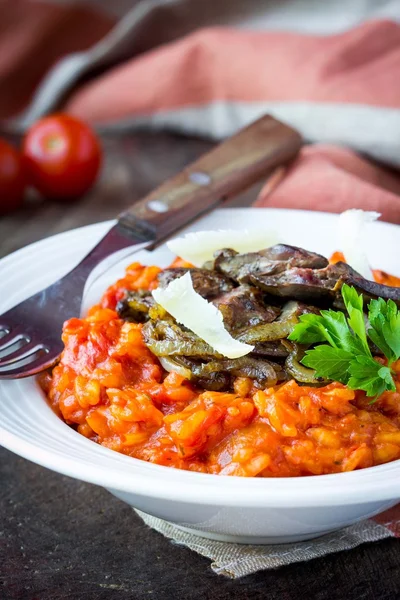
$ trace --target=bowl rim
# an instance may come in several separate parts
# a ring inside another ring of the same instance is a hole
[[[0,444],[17,454],[40,465],[69,476],[114,490],[144,496],[196,504],[245,507],[284,506],[289,507],[360,504],[376,501],[393,501],[400,497],[400,460],[373,467],[345,473],[286,478],[245,478],[234,476],[219,477],[214,475],[181,470],[153,464],[121,454],[98,445],[73,431],[80,443],[89,444],[92,453],[104,458],[106,464],[94,466],[76,458],[56,455],[2,427],[0,421]],[[115,222],[112,220],[77,228],[42,240],[18,250],[0,260],[0,266],[11,265],[15,258],[27,257],[34,251],[43,251],[56,241],[62,244],[69,240],[85,237],[95,241]],[[257,208],[257,211],[306,214],[311,217],[316,214],[334,218],[336,214],[300,210]],[[230,208],[222,210],[238,212],[255,209]],[[396,225],[379,222],[380,226],[400,229]],[[107,457],[113,457],[111,468]],[[60,420],[66,428],[71,429]]]
[[[210,505],[238,507],[273,507],[280,506],[289,508],[298,507],[342,506],[380,501],[394,501],[400,498],[400,459],[386,464],[346,473],[286,478],[246,478],[234,476],[221,477],[214,475],[176,469],[154,464],[146,463],[144,469],[141,460],[120,454],[100,446],[89,440],[85,440],[92,448],[92,453],[99,454],[99,466],[93,466],[65,455],[61,457],[30,442],[23,440],[13,433],[2,431],[0,437],[1,445],[18,455],[55,472],[122,493],[131,493],[139,496],[152,497],[167,501],[176,501],[196,505]],[[121,466],[101,465],[103,453],[118,454]],[[123,464],[122,459],[127,459],[130,464]]]

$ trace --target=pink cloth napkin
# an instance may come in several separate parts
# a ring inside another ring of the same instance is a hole
[[[348,149],[331,145],[318,144],[305,147],[292,165],[278,178],[277,182],[267,182],[254,205],[281,208],[299,208],[337,213],[350,208],[361,208],[365,210],[377,211],[382,214],[384,220],[395,223],[400,223],[400,178],[398,173],[383,168],[358,156]]]
[[[68,109],[96,123],[131,120],[139,116],[151,123],[151,117],[161,113],[188,108],[208,108],[217,102],[232,103],[279,102],[301,102],[329,104],[351,106],[358,105],[397,109],[400,104],[400,86],[395,84],[395,77],[400,68],[400,25],[394,22],[377,20],[362,25],[344,33],[328,36],[307,35],[291,32],[250,31],[218,27],[204,29],[127,61],[83,86],[73,96],[67,105]],[[335,119],[335,105],[330,112],[330,118]],[[219,130],[220,124],[213,123]]]
[[[217,11],[212,1],[137,2],[118,24],[108,2],[55,4],[39,0],[2,0],[0,25],[0,118],[17,114],[26,105],[46,72],[56,73],[46,87],[46,110],[58,107],[63,97],[62,108],[101,128],[113,129],[162,128],[221,139],[267,112],[297,128],[312,146],[305,148],[296,162],[275,180],[274,189],[269,182],[255,205],[305,208],[335,212],[351,207],[378,210],[384,220],[400,224],[400,86],[397,81],[400,70],[400,24],[388,19],[371,19],[332,34],[304,31],[317,20],[312,2],[303,1],[301,10],[290,0],[286,3],[286,14],[295,14],[300,31],[290,30],[268,28],[270,10],[265,3],[254,0],[245,7],[235,1],[221,2]],[[208,24],[225,22],[231,25],[194,29],[195,23]],[[239,15],[248,17],[253,9],[253,22],[241,28]],[[121,14],[129,3],[115,0]],[[325,20],[320,18],[319,27],[326,26]],[[64,90],[66,77],[71,83]]]
[[[89,6],[79,5],[74,2],[62,5],[42,1],[18,0],[0,0],[0,120],[16,114],[25,107],[30,100],[36,88],[48,70],[62,58],[71,53],[87,49],[104,37],[115,23],[115,19]]]
[[[400,24],[382,20],[365,23],[349,31],[331,36],[306,35],[290,32],[260,32],[223,28],[205,29],[127,61],[79,88],[65,105],[67,110],[96,124],[115,126],[167,127],[186,132],[223,137],[266,111],[299,128],[307,138],[320,143],[305,149],[275,189],[261,194],[255,205],[313,209],[336,212],[352,207],[379,211],[385,220],[400,224],[400,177],[398,171],[388,169],[400,166],[400,86],[395,83],[400,67]],[[381,166],[354,154],[355,149],[387,166]],[[333,145],[338,140],[343,147]]]

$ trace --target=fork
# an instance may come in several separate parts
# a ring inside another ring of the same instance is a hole
[[[123,249],[129,249],[133,252],[144,248],[152,250],[174,233],[194,220],[212,210],[295,157],[301,146],[301,137],[296,131],[271,117],[266,115],[216,147],[159,187],[128,210],[120,214],[115,225],[76,267],[62,278],[0,316],[0,379],[28,377],[55,365],[63,349],[61,332],[64,321],[80,314],[83,293],[88,277],[94,268],[106,258]]]

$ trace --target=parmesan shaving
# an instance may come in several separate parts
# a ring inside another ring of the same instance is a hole
[[[224,356],[232,359],[241,357],[251,352],[255,347],[234,339],[225,328],[221,312],[212,304],[206,300],[194,290],[190,272],[170,282],[166,288],[156,288],[152,293],[154,299],[160,305],[180,323],[189,329],[217,351]]]
[[[381,216],[380,213],[371,211],[370,212],[359,209],[350,209],[340,214],[339,221],[339,246],[348,264],[366,279],[373,280],[373,275],[365,250],[365,239],[364,241],[365,228],[367,224],[377,220]]]
[[[219,230],[215,231],[208,231],[192,232],[187,234],[183,237],[173,239],[167,242],[167,246],[174,254],[191,263],[195,266],[200,267],[206,262],[212,259],[215,251],[225,248],[231,248],[240,253],[255,252],[274,245],[279,241],[276,234],[272,231],[260,230]]]

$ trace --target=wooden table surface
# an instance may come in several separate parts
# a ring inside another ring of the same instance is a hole
[[[390,539],[312,561],[257,574],[235,581],[216,575],[211,571],[208,560],[185,548],[177,546],[146,527],[130,508],[100,488],[61,476],[0,449],[0,600],[168,600],[244,600],[248,599],[311,600],[394,600],[400,597],[400,546],[398,540]],[[163,134],[142,134],[104,140],[106,160],[102,178],[94,190],[78,203],[67,205],[48,204],[32,198],[27,207],[15,214],[0,218],[0,257],[29,243],[71,228],[111,218],[209,148],[209,142]],[[248,205],[254,197],[257,189],[237,198],[235,205]]]

